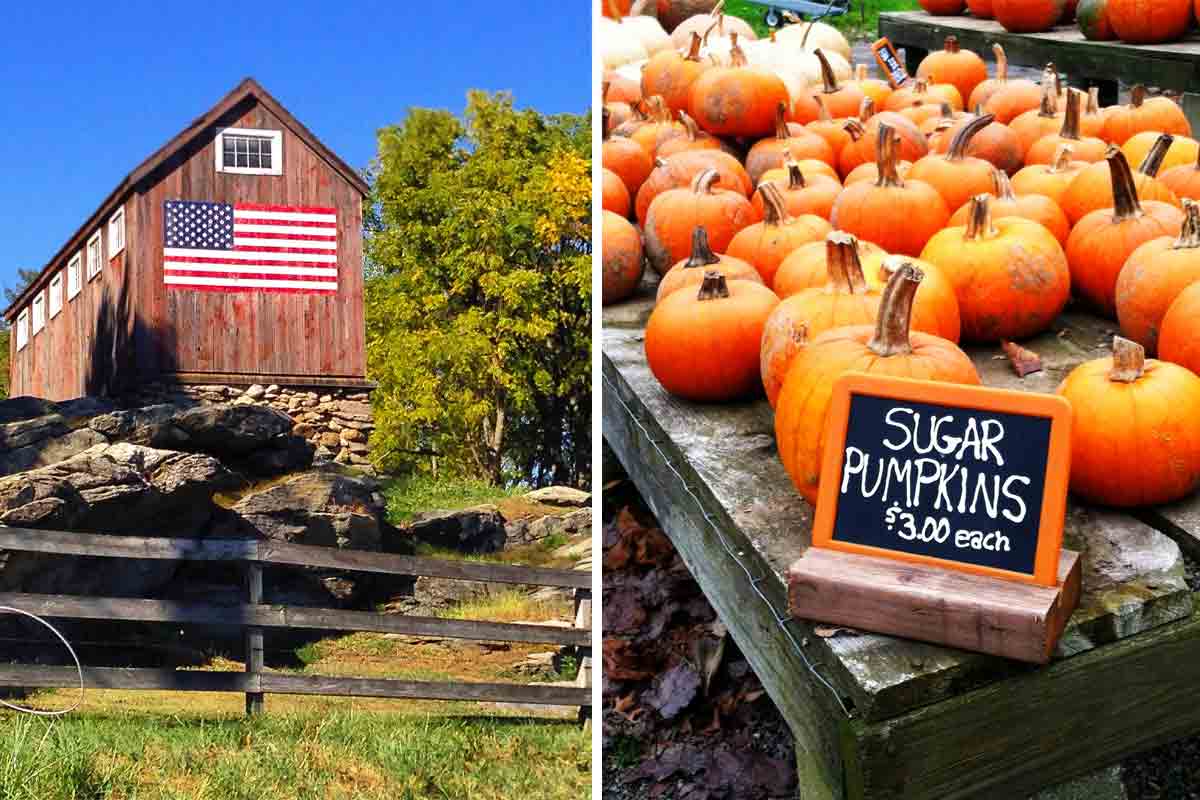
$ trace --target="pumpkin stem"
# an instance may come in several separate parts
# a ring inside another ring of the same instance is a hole
[[[1088,99],[1086,109],[1086,114],[1092,115],[1100,113],[1100,108],[1098,96],[1100,87],[1094,86],[1089,87],[1087,95]]]
[[[648,0],[635,0],[632,4],[629,16],[639,16],[643,15],[647,5],[648,5]]]
[[[960,127],[951,140],[945,159],[952,162],[962,160],[966,154],[966,150],[974,136],[993,122],[995,116],[991,114],[973,117]]]
[[[850,136],[853,141],[858,141],[867,133],[860,119],[850,118],[843,123],[843,128]]]
[[[1114,365],[1108,374],[1109,380],[1114,382],[1133,383],[1142,377],[1144,371],[1145,357],[1145,350],[1143,346],[1135,342],[1120,336],[1114,336],[1112,361]]]
[[[655,95],[646,99],[645,102],[650,111],[650,118],[652,122],[662,124],[668,124],[672,122],[671,114],[665,102],[664,98],[660,95]]]
[[[868,68],[866,64],[860,64],[855,65],[854,77],[856,81],[864,81],[868,79]]]
[[[990,204],[992,195],[986,194],[973,195],[970,201],[970,208],[964,238],[968,240],[976,240],[987,237],[995,233],[992,223]]]
[[[717,170],[709,168],[701,171],[693,178],[691,186],[692,191],[697,194],[712,194],[713,186],[720,180],[720,176]]]
[[[907,354],[912,352],[909,330],[913,302],[924,273],[907,260],[892,271],[881,297],[876,323],[875,333],[868,346],[874,354],[885,357]]]
[[[606,140],[610,138],[611,130],[610,131],[611,117],[611,113],[607,106],[608,105],[602,105],[602,139]]]
[[[822,98],[820,92],[816,94],[812,95],[814,100],[818,107],[819,121],[831,121],[832,118]]]
[[[857,238],[852,234],[841,231],[833,231],[826,237],[827,251],[827,268],[831,284],[840,292],[851,294],[865,294],[868,289],[859,255]]]
[[[860,121],[865,122],[875,113],[875,105],[873,99],[868,95],[863,98],[860,104],[858,118]]]
[[[1000,43],[994,43],[992,49],[996,63],[995,80],[1002,83],[1008,81],[1008,63],[1005,51]]]
[[[697,62],[701,61],[700,52],[702,40],[699,34],[694,31],[691,34],[691,40],[689,50],[685,56],[685,60]]]
[[[902,187],[904,184],[898,173],[896,158],[896,142],[897,136],[891,126],[881,122],[877,131],[876,154],[878,176],[875,185],[882,187]]]
[[[1064,171],[1069,168],[1073,151],[1073,147],[1065,143],[1060,143],[1056,149],[1048,171],[1052,173],[1056,173]]]
[[[737,67],[744,67],[748,65],[748,60],[744,52],[738,42],[738,34],[735,32],[731,32],[730,37],[732,44],[730,53],[732,66]]]
[[[793,190],[803,189],[807,187],[807,182],[801,170],[800,164],[793,160],[788,160],[785,165],[788,171],[789,179],[788,189]]]
[[[730,295],[725,276],[717,270],[706,270],[697,295],[698,301],[709,301],[729,297]]]
[[[778,186],[771,182],[766,182],[757,187],[764,201],[764,224],[772,226],[779,226],[784,225],[791,221],[784,198]]]
[[[1080,97],[1083,93],[1075,89],[1067,89],[1066,108],[1060,132],[1061,139],[1080,140],[1079,128],[1080,108]]]
[[[950,35],[944,38],[944,51],[951,53],[955,53],[959,52],[959,44],[956,36]]]
[[[929,84],[927,79],[923,78],[919,78],[915,80],[913,88],[913,94],[916,95],[927,94]]]
[[[823,84],[823,92],[827,94],[836,93],[839,89],[838,83],[836,77],[828,60],[821,48],[815,48],[814,53],[820,64]]]
[[[1152,177],[1156,176],[1160,169],[1163,161],[1174,139],[1171,134],[1161,134],[1156,140],[1138,168],[1138,172]]]
[[[775,123],[775,133],[776,139],[782,141],[791,137],[786,118],[788,108],[786,103],[780,102],[776,106]]]
[[[700,132],[697,124],[693,118],[681,109],[678,113],[679,120],[685,127],[689,141],[694,142],[698,140]]]
[[[1110,145],[1107,150],[1105,158],[1109,164],[1114,202],[1114,218],[1118,221],[1139,216],[1143,213],[1137,196],[1133,176],[1124,155],[1120,149]]]
[[[1147,92],[1145,85],[1141,84],[1136,84],[1131,88],[1130,99],[1130,106],[1135,109],[1143,105]]]
[[[940,105],[940,117],[944,120],[954,120],[954,111],[948,102],[942,102]]]
[[[618,24],[622,22],[623,18],[623,15],[616,0],[607,0],[607,6],[612,17]]]
[[[1190,198],[1183,198],[1182,203],[1185,216],[1180,235],[1173,246],[1173,249],[1189,249],[1200,248],[1200,204]]]
[[[710,245],[706,229],[703,225],[698,225],[693,229],[691,249],[689,257],[682,268],[692,268],[708,266],[720,263],[720,257],[713,252]]]
[[[997,199],[1008,201],[1015,201],[1016,197],[1009,177],[1005,171],[995,167],[992,172],[992,177],[994,189],[994,193]]]
[[[1052,64],[1048,64],[1043,73],[1041,84],[1041,99],[1039,107],[1039,117],[1055,117],[1057,112],[1057,93],[1055,89],[1056,77]]]

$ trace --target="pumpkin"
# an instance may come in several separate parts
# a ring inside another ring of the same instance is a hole
[[[629,193],[621,179],[617,174],[606,168],[602,168],[602,209],[611,211],[623,217],[628,217],[631,202]]]
[[[626,34],[636,37],[642,43],[649,57],[661,51],[675,48],[672,40],[656,17],[644,13],[649,0],[633,0],[628,14],[615,20],[615,24],[625,30]]]
[[[768,170],[780,167],[788,160],[815,159],[832,165],[836,164],[836,157],[833,149],[826,140],[802,127],[791,129],[786,121],[787,103],[780,103],[777,109],[775,125],[775,135],[771,138],[760,140],[752,146],[745,159],[746,169],[752,181],[757,185],[760,181],[762,174]]]
[[[965,0],[918,0],[920,6],[929,14],[944,16],[960,15],[965,7]]]
[[[689,46],[690,38],[693,33],[703,36],[713,29],[719,37],[727,37],[735,34],[745,41],[753,41],[758,37],[750,24],[735,16],[723,14],[719,8],[715,7],[711,13],[692,15],[675,26],[671,33],[671,38],[675,49],[682,49]],[[724,6],[720,2],[717,6]]]
[[[631,108],[627,116],[622,117],[614,113],[614,109],[622,104],[608,104],[603,107],[602,113],[608,112],[611,119],[610,123],[605,125],[606,135],[628,139],[639,129],[650,122],[647,116],[642,110],[643,103]],[[616,121],[619,116],[621,121]]]
[[[842,149],[851,141],[850,134],[845,130],[844,123],[831,117],[819,93],[812,97],[818,106],[818,118],[805,125],[806,130],[824,139],[829,145],[834,155],[831,165],[836,165]]]
[[[653,160],[642,147],[628,138],[609,136],[602,141],[602,166],[618,176],[631,196],[635,196],[654,168]]]
[[[869,77],[867,64],[856,64],[854,70],[853,83],[866,97],[870,98],[875,107],[882,107],[893,90],[890,84],[885,80]]]
[[[647,323],[644,343],[647,361],[652,372],[666,391],[689,400],[701,402],[718,402],[756,394],[762,389],[759,371],[759,347],[766,319],[778,303],[778,298],[765,286],[751,281],[727,279],[717,271],[707,271],[697,291],[677,291],[665,297],[654,308]]]
[[[799,162],[790,161],[786,163],[787,175],[786,181],[764,181],[760,183],[759,190],[751,198],[752,204],[760,215],[765,215],[766,211],[762,188],[770,182],[780,191],[787,213],[794,217],[805,215],[814,215],[828,220],[834,203],[842,190],[842,185],[835,179],[819,174],[806,177]]]
[[[1192,2],[1188,0],[1157,0],[1148,5],[1140,0],[1109,0],[1107,8],[1108,19],[1118,38],[1127,44],[1149,44],[1170,42],[1180,38],[1187,31],[1193,16]]]
[[[941,108],[950,105],[946,103],[934,104],[922,101],[896,112],[912,121],[920,129],[925,125],[941,118]]]
[[[981,58],[973,52],[961,49],[956,36],[951,35],[945,38],[943,50],[931,53],[920,62],[917,70],[916,77],[939,83],[948,83],[955,86],[964,101],[971,97],[976,87],[987,79],[986,66]]]
[[[834,384],[841,375],[849,371],[978,385],[979,377],[970,359],[952,342],[932,335],[908,331],[913,302],[923,274],[907,262],[893,273],[883,293],[874,325],[835,328],[816,336],[797,352],[788,370],[776,404],[775,431],[781,461],[800,493],[814,503],[818,493],[825,422]]]
[[[984,110],[994,115],[997,121],[1003,124],[1010,124],[1019,116],[1029,111],[1039,109],[1046,101],[1045,95],[1048,90],[1053,92],[1053,86],[1047,87],[1047,78],[1044,71],[1041,86],[1027,79],[1007,79],[999,82],[984,102]],[[1048,65],[1047,70],[1052,72],[1052,65]],[[1051,108],[1050,113],[1056,111],[1056,106]],[[1056,102],[1056,93],[1052,102]]]
[[[840,175],[846,176],[859,165],[876,161],[880,126],[886,124],[897,139],[897,159],[914,162],[928,153],[928,143],[926,138],[912,121],[894,112],[871,113],[872,106],[870,100],[865,99],[858,119],[849,119],[843,124],[851,139],[841,152],[838,163]]]
[[[966,99],[965,108],[976,109],[981,105],[986,104],[999,89],[1007,87],[1009,84],[1007,56],[1002,46],[998,43],[992,44],[992,50],[995,61],[995,70],[994,77],[986,78],[978,83]],[[1021,79],[1036,91],[1038,87],[1030,81]],[[989,14],[990,16],[990,0],[986,0]]]
[[[602,5],[602,13],[604,16],[614,20],[618,20],[629,14],[633,0],[606,0]]]
[[[813,22],[802,22],[785,26],[776,35],[781,43],[797,46],[810,52],[820,49],[828,53],[835,53],[847,62],[853,59],[851,45],[842,33],[827,23],[817,21]]]
[[[871,161],[854,168],[845,178],[843,185],[848,186],[858,182],[865,181],[876,182],[879,176],[878,167],[875,162]],[[912,166],[912,161],[897,161],[896,166],[897,173],[901,179],[906,178]]]
[[[835,203],[831,213],[831,221],[834,226],[879,245],[891,253],[917,255],[932,235],[943,227],[950,213],[939,193],[929,184],[913,179],[901,179],[896,169],[896,139],[889,124],[881,124],[878,129],[877,164],[879,175],[875,182],[860,181],[845,188]]]
[[[1194,163],[1200,153],[1200,146],[1195,139],[1185,135],[1175,135],[1160,165],[1160,169],[1167,170],[1180,165]],[[1160,134],[1153,131],[1144,131],[1131,136],[1121,147],[1129,163],[1141,163],[1156,144]]]
[[[1041,194],[1050,198],[1062,206],[1065,194],[1071,183],[1081,170],[1089,166],[1087,162],[1072,160],[1073,147],[1063,144],[1057,150],[1052,163],[1027,166],[1018,171],[1011,180],[1015,194]]]
[[[771,287],[775,271],[783,259],[794,249],[805,243],[821,239],[832,230],[828,220],[819,216],[810,214],[794,217],[789,213],[784,199],[778,187],[771,182],[759,186],[758,193],[762,195],[764,206],[763,220],[745,227],[736,234],[725,250],[728,254],[752,264],[757,269],[765,284]]]
[[[670,112],[675,114],[688,108],[690,88],[698,76],[712,65],[699,59],[701,40],[699,35],[693,34],[688,51],[684,54],[670,48],[655,54],[644,66],[641,78],[641,92],[644,97],[661,96]]]
[[[992,173],[993,185],[990,212],[993,218],[1018,217],[1030,220],[1040,224],[1052,233],[1061,246],[1065,246],[1070,230],[1070,224],[1067,217],[1059,205],[1052,198],[1039,194],[1026,194],[1018,196],[1014,193],[1010,180],[1004,171],[994,169]],[[969,200],[955,212],[948,222],[948,226],[964,226],[968,223],[971,213],[972,204]]]
[[[821,241],[810,242],[800,246],[786,257],[776,272],[772,289],[783,300],[806,289],[825,287],[830,281],[830,239],[835,242],[852,240],[858,263],[864,265],[872,258],[877,263],[889,254],[877,245],[859,240],[851,235],[835,231]],[[876,281],[876,288],[881,288],[886,281],[886,275],[882,281]],[[867,270],[864,266],[862,271],[867,281]]]
[[[1021,168],[1023,161],[1023,150],[1018,138],[1009,126],[996,122],[993,117],[993,121],[974,134],[967,146],[965,155],[982,159],[1011,175]],[[947,152],[956,132],[972,117],[968,116],[947,130],[930,139],[930,144],[932,152]]]
[[[1033,144],[1046,135],[1060,132],[1065,114],[1057,111],[1057,97],[1052,84],[1047,85],[1044,79],[1042,99],[1038,107],[1024,112],[1012,120],[1009,126],[1017,137],[1023,158]],[[1047,73],[1047,78],[1052,77]]]
[[[976,133],[992,123],[993,117],[985,114],[971,119],[959,128],[945,154],[929,154],[914,163],[905,180],[916,180],[925,182],[937,190],[945,202],[947,208],[956,209],[968,201],[974,195],[992,188],[992,163],[966,154],[967,146]]]
[[[689,112],[701,127],[713,134],[725,136],[759,137],[769,134],[774,128],[775,109],[781,104],[790,104],[790,96],[784,82],[770,70],[749,65],[734,33],[731,66],[714,66],[700,74],[692,84],[689,95]]]
[[[1149,131],[1191,136],[1191,128],[1181,108],[1172,100],[1163,96],[1147,98],[1145,85],[1137,84],[1130,89],[1130,104],[1115,106],[1109,109],[1106,115],[1103,136],[1110,143],[1121,146],[1136,134]]]
[[[729,148],[721,139],[701,130],[686,112],[680,111],[678,116],[686,132],[682,135],[667,139],[657,148],[657,157],[662,158],[686,151],[705,150],[721,150],[729,153]]]
[[[715,271],[724,276],[727,281],[738,280],[746,280],[762,284],[762,279],[754,266],[740,259],[728,255],[714,253],[709,243],[706,229],[702,224],[693,230],[691,250],[688,257],[673,265],[662,278],[659,284],[656,297],[658,302],[673,292],[702,283],[706,273]]]
[[[711,246],[719,252],[725,252],[736,233],[759,219],[753,207],[741,192],[714,188],[719,179],[717,170],[705,169],[696,175],[689,187],[670,189],[657,196],[649,206],[643,228],[647,258],[652,267],[661,275],[690,252],[692,232],[696,226],[703,225],[707,230]]]
[[[1140,344],[1115,336],[1112,357],[1092,360],[1077,366],[1063,381],[1056,391],[1070,402],[1072,409],[1070,489],[1084,500],[1110,506],[1127,507],[1165,504],[1190,494],[1200,482],[1200,378],[1182,366],[1146,358]]]
[[[1193,283],[1181,291],[1168,308],[1160,327],[1157,343],[1159,359],[1175,363],[1200,375],[1200,337],[1197,330],[1197,322],[1200,318],[1200,283]]]
[[[807,178],[813,178],[826,177],[835,182],[840,182],[838,174],[830,165],[824,162],[810,159],[801,159],[796,163]],[[790,183],[791,175],[786,163],[783,167],[769,170],[763,174],[760,180],[760,184],[765,182],[784,183]]]
[[[993,16],[1007,31],[1017,33],[1032,33],[1048,31],[1063,17],[1066,5],[1065,0],[993,0],[992,6]]]
[[[1076,223],[1068,239],[1066,252],[1076,293],[1111,318],[1115,313],[1115,288],[1118,276],[1129,255],[1141,244],[1157,237],[1178,235],[1183,221],[1183,213],[1175,206],[1159,201],[1139,202],[1131,171],[1121,151],[1111,145],[1106,158],[1111,172],[1113,207],[1089,212]]]
[[[967,9],[971,12],[971,15],[979,19],[993,19],[992,0],[966,0]]]
[[[643,94],[639,83],[624,76],[616,71],[609,71],[604,74],[602,85],[602,93],[605,103],[622,103],[632,107],[642,102]]]
[[[1180,198],[1187,197],[1193,199],[1200,199],[1200,148],[1197,148],[1197,159],[1191,163],[1178,165],[1163,171],[1159,180]]]
[[[1099,102],[1099,88],[1095,86],[1090,86],[1086,95],[1086,102],[1080,120],[1080,133],[1085,136],[1089,136],[1104,139],[1103,133],[1107,117],[1107,111],[1101,108]]]
[[[664,28],[668,31],[673,31],[683,22],[692,16],[710,14],[718,4],[718,0],[657,0],[657,17]]]
[[[1073,224],[1092,211],[1110,207],[1112,195],[1111,172],[1107,163],[1103,161],[1089,165],[1080,171],[1071,182],[1063,196],[1061,203],[1063,209]],[[1171,144],[1173,137],[1164,133],[1155,146],[1147,155],[1133,176],[1136,195],[1141,200],[1155,200],[1179,206],[1179,200],[1169,188],[1155,177],[1163,158]]]
[[[722,187],[737,191],[745,196],[749,195],[754,187],[740,162],[732,156],[720,150],[696,150],[681,152],[656,160],[650,173],[635,196],[634,208],[637,220],[644,226],[650,205],[657,196],[667,190],[689,186],[697,174],[707,169],[715,169],[720,176]]]
[[[654,96],[646,98],[644,105],[648,112],[648,120],[628,136],[644,148],[651,157],[655,157],[660,146],[671,139],[686,135],[687,131],[682,123],[674,120],[662,97]]]
[[[931,104],[938,109],[942,103],[947,103],[955,110],[964,110],[964,98],[952,83],[931,83],[918,77],[910,85],[906,84],[893,92],[886,100],[883,110],[898,111],[916,105]]]
[[[918,123],[919,128],[928,138],[931,152],[946,152],[952,134],[951,130],[958,121],[968,119],[971,115],[964,111],[954,111],[948,103],[942,103],[937,115],[928,118]],[[944,143],[940,150],[936,143]]]
[[[1107,5],[1109,0],[1079,0],[1076,10],[1076,18],[1079,29],[1086,39],[1096,41],[1109,41],[1117,38],[1108,18]]]
[[[599,57],[602,67],[607,70],[614,69],[626,64],[643,61],[649,58],[650,54],[632,27],[621,24],[622,20],[603,18],[598,20],[594,30],[594,51]]]
[[[602,215],[602,305],[608,305],[625,299],[633,294],[641,280],[643,272],[643,251],[641,237],[636,228],[627,219],[613,212],[605,210]]]
[[[1168,308],[1182,290],[1200,279],[1200,206],[1188,198],[1184,203],[1185,218],[1179,236],[1162,236],[1145,242],[1132,252],[1119,273],[1115,289],[1116,311],[1122,334],[1142,345],[1150,353],[1156,352],[1159,331]]]
[[[1042,136],[1031,145],[1025,155],[1025,164],[1050,164],[1060,144],[1072,145],[1074,157],[1078,160],[1092,162],[1103,160],[1108,145],[1099,138],[1082,136],[1079,128],[1081,109],[1081,99],[1087,96],[1079,90],[1069,89],[1065,113],[1059,133]]]
[[[857,114],[865,94],[853,83],[840,84],[825,53],[819,48],[813,51],[820,64],[821,68],[822,87],[812,93],[819,96],[824,107],[833,118],[847,118]]]

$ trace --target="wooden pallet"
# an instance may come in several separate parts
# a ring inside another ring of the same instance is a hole
[[[1153,745],[1200,730],[1200,707],[1183,703],[1200,678],[1200,618],[1184,580],[1184,558],[1169,532],[1200,553],[1200,498],[1135,516],[1072,503],[1067,514],[1064,545],[1083,554],[1083,593],[1050,665],[1038,669],[1010,661],[881,635],[858,633],[822,638],[807,624],[777,620],[787,608],[785,571],[809,544],[813,510],[794,490],[776,455],[772,411],[764,399],[728,405],[695,405],[667,395],[652,376],[643,356],[643,327],[654,298],[648,283],[635,299],[604,310],[602,373],[604,437],[643,495],[795,734],[802,797],[809,798],[897,798],[1018,797],[1100,768]],[[1023,343],[1041,355],[1045,370],[1020,380],[996,347],[968,348],[985,385],[1049,393],[1077,363],[1106,354],[1115,324],[1071,309],[1047,333]]]

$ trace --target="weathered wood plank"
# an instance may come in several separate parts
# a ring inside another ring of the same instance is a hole
[[[159,690],[176,691],[245,692],[260,690],[257,677],[243,672],[230,672],[137,668],[91,667],[84,666],[83,681],[86,689]],[[20,664],[0,664],[0,686],[14,686],[32,688],[70,688],[79,686],[79,674],[74,666],[55,666]]]
[[[387,679],[375,679],[332,677],[267,673],[262,678],[262,690],[271,693],[419,699],[435,700],[485,701],[570,706],[590,705],[590,690],[570,686],[451,682],[422,682]]]
[[[264,635],[261,628],[247,627],[245,631],[245,672],[257,681],[264,669]],[[263,569],[260,564],[246,564],[247,604],[256,605],[262,603],[263,591]],[[262,713],[264,709],[264,697],[260,691],[245,693],[245,705],[247,716]]]
[[[217,625],[252,626],[277,629],[284,628],[360,631],[492,641],[499,641],[588,646],[591,632],[572,628],[542,625],[433,618],[275,605],[220,605],[140,599],[104,598],[14,593],[0,593],[0,603],[51,618],[96,619]]]

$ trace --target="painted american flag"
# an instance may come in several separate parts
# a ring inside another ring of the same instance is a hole
[[[164,202],[164,281],[169,289],[236,292],[292,292],[333,294],[338,290],[337,253],[337,216],[335,208],[287,206],[242,203],[232,204],[176,200]]]

